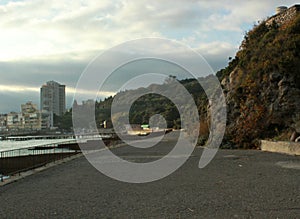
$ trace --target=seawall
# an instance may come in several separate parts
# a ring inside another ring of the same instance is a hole
[[[9,175],[24,171],[45,165],[45,164],[59,160],[78,154],[78,152],[71,152],[67,153],[59,153],[51,154],[31,155],[17,157],[13,157],[1,158],[0,161],[0,173],[5,175]]]
[[[283,153],[293,155],[300,155],[300,143],[291,142],[285,141],[273,141],[261,140],[261,150],[264,151],[275,152],[279,153]]]

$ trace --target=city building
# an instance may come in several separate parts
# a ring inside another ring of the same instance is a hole
[[[37,105],[29,101],[29,102],[26,103],[21,105],[21,112],[23,117],[24,123],[24,129],[29,130],[41,130],[41,123],[42,123],[41,119],[41,114],[37,107]]]
[[[38,111],[38,109],[37,104],[34,104],[30,101],[26,102],[28,103],[22,104],[21,105],[21,112],[24,113],[34,113]]]
[[[45,129],[49,129],[54,128],[53,125],[53,113],[48,111],[43,110],[43,111],[38,110],[37,104],[33,104],[30,100],[26,103],[21,105],[21,112],[11,112],[7,114],[0,114],[0,132],[15,131],[15,130],[20,131],[37,131]]]
[[[48,112],[56,115],[61,116],[65,113],[66,109],[65,96],[65,85],[62,85],[54,81],[48,81],[46,84],[41,87],[40,92],[40,110],[44,112]]]
[[[0,132],[8,130],[7,129],[7,114],[0,114]]]
[[[12,112],[11,112],[7,114],[7,118],[6,122],[7,122],[6,124],[7,128],[11,130],[18,129],[24,129],[24,125],[25,123],[24,118],[22,113]]]
[[[49,129],[53,128],[54,124],[53,123],[53,113],[51,112],[46,111],[42,111],[40,112],[41,116],[41,129]]]

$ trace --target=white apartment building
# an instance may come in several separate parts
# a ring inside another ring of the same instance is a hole
[[[54,81],[48,81],[47,83],[40,88],[40,110],[46,112],[52,113],[56,115],[61,116],[65,113],[66,109],[65,96],[65,85],[62,85]]]

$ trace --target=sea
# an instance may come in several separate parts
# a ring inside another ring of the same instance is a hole
[[[39,146],[56,145],[66,143],[86,142],[88,140],[100,139],[110,137],[109,135],[90,135],[86,136],[79,136],[75,139],[72,137],[67,138],[49,139],[34,139],[18,141],[14,140],[0,140],[0,152],[13,150],[20,149],[30,148]]]
[[[59,144],[69,142],[71,142],[72,144],[73,140],[75,144],[76,140],[71,138],[66,138],[68,139],[48,139],[30,140],[19,141],[11,140],[1,140],[0,143],[0,152],[5,151],[19,149],[32,147],[48,145],[55,144]]]

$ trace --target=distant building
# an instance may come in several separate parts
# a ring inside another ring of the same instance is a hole
[[[266,25],[269,26],[275,24],[276,24],[279,26],[281,26],[287,23],[296,17],[300,12],[300,5],[295,5],[293,6],[288,8],[285,6],[280,6],[276,8],[276,14],[268,19],[266,22]]]
[[[23,117],[24,123],[24,129],[29,130],[41,130],[41,114],[37,107],[37,105],[29,101],[30,102],[24,103],[26,104],[21,104],[21,112]]]
[[[26,102],[28,103],[22,104],[21,105],[21,112],[24,113],[34,113],[38,111],[37,104],[34,104],[30,101]]]
[[[51,112],[38,110],[38,108],[36,104],[34,104],[30,101],[24,104],[21,104],[21,112],[11,112],[7,114],[0,114],[0,132],[19,130],[24,131],[22,130],[29,131],[38,131],[44,129],[49,129],[53,128],[53,113]]]
[[[41,111],[41,129],[49,129],[53,128],[54,124],[53,123],[53,113],[51,112],[45,111]]]
[[[22,113],[12,112],[11,112],[7,114],[7,124],[6,124],[8,129],[24,129],[24,125],[25,123],[24,118]]]
[[[82,101],[82,105],[85,106],[94,106],[95,105],[95,101],[92,99],[87,99],[89,100]]]
[[[40,92],[40,110],[44,112],[48,112],[60,116],[64,114],[66,110],[65,97],[65,85],[62,85],[54,81],[48,81],[46,84],[41,87]]]
[[[4,131],[7,130],[7,114],[0,114],[0,131]]]
[[[282,13],[286,11],[288,8],[289,7],[284,6],[280,6],[276,8],[276,14]]]

